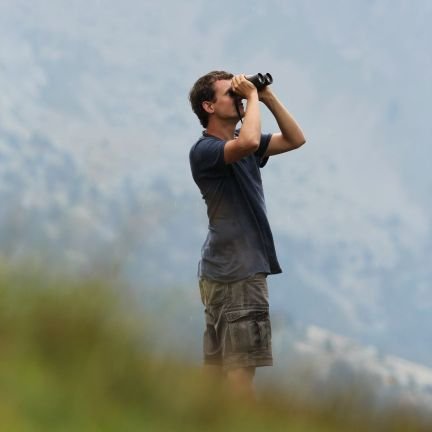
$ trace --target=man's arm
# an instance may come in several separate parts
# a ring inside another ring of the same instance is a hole
[[[255,86],[242,75],[236,75],[232,81],[232,88],[236,94],[244,97],[247,101],[247,105],[242,127],[241,127],[239,135],[236,139],[227,141],[224,148],[224,157],[225,163],[229,164],[235,162],[256,151],[259,147],[261,135],[261,125],[258,93]]]
[[[299,148],[301,146],[306,142],[304,135],[300,127],[292,116],[272,91],[270,87],[265,87],[259,94],[261,100],[273,114],[277,122],[281,132],[273,134],[268,146],[265,156],[270,156],[282,153]]]

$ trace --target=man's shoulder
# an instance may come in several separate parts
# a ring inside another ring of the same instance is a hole
[[[202,135],[197,139],[191,147],[189,154],[191,158],[194,156],[199,158],[204,157],[206,154],[220,151],[223,147],[225,142],[219,138],[209,135]]]
[[[215,136],[203,133],[201,136],[199,136],[192,146],[192,149],[197,147],[198,146],[206,145],[207,144],[217,142],[224,142],[223,140]]]
[[[197,139],[197,140],[192,146],[189,153],[190,164],[193,171],[198,172],[205,172],[209,170],[220,170],[225,166],[224,159],[224,148],[225,142],[219,138],[208,135],[203,135]]]

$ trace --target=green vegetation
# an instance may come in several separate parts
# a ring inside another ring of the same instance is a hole
[[[98,280],[74,280],[4,265],[0,269],[0,428],[4,432],[33,431],[54,432],[121,431],[188,431],[273,431],[319,432],[324,431],[411,431],[432,430],[416,413],[396,409],[378,412],[364,406],[355,398],[350,397],[352,389],[325,397],[323,403],[299,401],[294,395],[269,388],[262,392],[259,402],[255,404],[236,401],[222,382],[203,376],[200,370],[183,362],[157,358],[152,353],[148,323],[141,316],[129,291],[116,285]]]

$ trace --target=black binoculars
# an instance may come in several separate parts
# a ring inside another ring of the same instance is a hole
[[[254,75],[249,75],[245,76],[247,80],[248,80],[254,84],[258,91],[262,90],[264,88],[269,85],[273,83],[273,79],[271,75],[271,74],[268,73],[264,74],[258,73]]]

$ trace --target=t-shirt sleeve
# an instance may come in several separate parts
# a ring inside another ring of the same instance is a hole
[[[264,157],[265,154],[267,150],[272,134],[261,134],[260,146],[259,147],[255,154],[256,157],[260,168],[264,167],[268,161],[269,157]]]
[[[192,158],[196,169],[200,172],[207,172],[213,170],[217,170],[222,168],[225,166],[224,159],[224,149],[225,141],[217,139],[210,138],[206,138],[197,143],[194,149]]]

